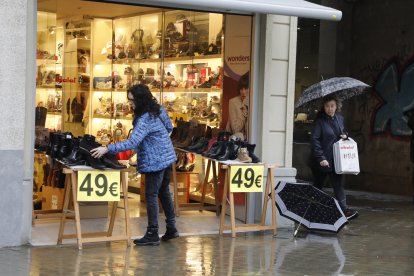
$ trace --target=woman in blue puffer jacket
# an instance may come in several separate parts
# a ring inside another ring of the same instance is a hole
[[[91,151],[93,157],[98,158],[107,153],[115,153],[133,149],[137,152],[138,159],[137,170],[145,175],[145,193],[147,204],[148,225],[146,234],[140,239],[133,240],[136,245],[160,245],[160,240],[158,234],[158,215],[159,211],[158,198],[160,199],[166,218],[167,231],[161,240],[166,241],[179,236],[178,232],[175,225],[175,216],[171,194],[169,189],[171,166],[176,160],[176,155],[169,135],[172,131],[173,127],[167,113],[163,107],[159,105],[146,85],[140,84],[135,85],[128,89],[128,100],[134,112],[133,129],[130,138],[124,141],[106,146],[96,148]]]

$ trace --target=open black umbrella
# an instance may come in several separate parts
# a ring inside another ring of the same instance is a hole
[[[280,181],[276,187],[276,205],[281,215],[300,224],[294,233],[295,237],[300,225],[304,226],[308,229],[328,231],[336,233],[348,222],[336,199],[308,183],[291,183]]]
[[[295,108],[303,107],[303,108],[318,104],[318,100],[328,95],[334,94],[340,101],[348,99],[361,93],[366,89],[370,87],[369,85],[363,82],[353,78],[347,77],[336,77],[324,80],[323,80],[311,86],[304,90],[301,96],[295,106]]]

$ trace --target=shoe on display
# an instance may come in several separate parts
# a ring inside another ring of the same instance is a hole
[[[237,153],[235,146],[236,147],[235,143],[233,141],[229,141],[227,144],[224,155],[221,156],[217,158],[220,161],[232,160],[236,159]]]
[[[126,167],[126,166],[119,163],[115,155],[108,153],[101,157],[102,162],[106,167],[114,169],[125,169]]]
[[[260,161],[260,159],[254,154],[254,150],[256,146],[255,144],[246,144],[249,155],[252,159],[252,163],[259,163]]]
[[[352,209],[346,209],[344,213],[348,221],[349,220],[353,219],[357,217],[359,216],[357,215],[359,215],[357,211]]]
[[[166,241],[168,241],[172,239],[180,237],[179,236],[179,234],[176,228],[171,228],[167,227],[166,233],[162,236],[161,240],[165,242]]]
[[[138,239],[136,239],[133,241],[135,245],[140,246],[158,246],[160,243],[160,239],[158,235],[158,230],[154,228],[148,228],[145,234],[142,238]]]
[[[80,165],[84,165],[85,163],[85,161],[82,154],[79,149],[79,138],[73,138],[73,147],[71,153],[62,159],[62,161],[66,164],[70,166]]]
[[[242,147],[240,148],[239,148],[236,161],[239,161],[245,163],[250,163],[252,162],[252,158],[249,155],[248,151],[246,147]]]

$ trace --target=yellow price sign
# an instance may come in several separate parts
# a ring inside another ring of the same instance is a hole
[[[263,183],[264,165],[250,165],[248,166],[230,166],[230,192],[262,192],[263,188],[262,183]]]
[[[78,178],[77,201],[120,201],[120,173],[115,171],[78,171]]]

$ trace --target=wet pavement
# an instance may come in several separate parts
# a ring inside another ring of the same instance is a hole
[[[344,227],[338,235],[310,232],[302,229],[295,239],[291,230],[280,230],[275,238],[269,232],[262,232],[238,234],[236,238],[231,238],[230,234],[221,235],[202,235],[181,237],[173,241],[162,243],[157,247],[127,247],[125,242],[85,244],[80,252],[74,244],[55,246],[33,247],[29,246],[0,249],[0,275],[414,275],[414,209],[411,198],[352,192],[348,199],[350,205],[359,211],[360,216]]]

